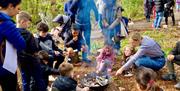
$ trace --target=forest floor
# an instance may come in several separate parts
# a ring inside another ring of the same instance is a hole
[[[164,52],[165,50],[166,56],[175,45],[175,44],[179,39],[180,41],[180,27],[178,27],[178,22],[180,22],[180,13],[175,13],[176,19],[176,26],[172,26],[172,22],[170,23],[169,24],[168,28],[162,28],[159,30],[155,30],[151,27],[152,23],[152,20],[151,22],[147,22],[144,20],[139,21],[135,21],[134,24],[129,26],[130,32],[138,31],[139,32],[144,35],[150,36],[151,37],[157,41],[161,46],[163,50]],[[105,91],[138,91],[136,86],[136,82],[134,76],[131,77],[117,76],[114,75],[115,73],[120,67],[121,60],[120,59],[121,56],[118,56],[117,59],[116,64],[114,65],[111,77],[112,78],[110,83]],[[91,35],[92,43],[92,53],[95,54],[89,57],[94,61],[95,60],[95,56],[97,53],[96,49],[97,50],[101,48],[102,48],[103,44],[102,42],[103,40],[102,33],[101,35],[100,31],[92,31],[92,37]],[[177,91],[174,87],[174,86],[176,83],[177,82],[167,81],[163,81],[161,78],[162,75],[167,73],[168,71],[166,66],[164,66],[163,69],[157,72],[158,76],[157,83],[160,87],[164,89],[164,91]],[[80,66],[82,67],[75,67],[75,74],[80,74],[80,78],[81,77],[90,72],[95,71],[95,67],[94,66],[88,67]],[[180,72],[180,66],[175,65],[177,76],[178,81],[180,81]],[[126,39],[124,41],[123,39],[121,43],[122,49],[127,43],[128,45],[128,40]],[[162,25],[165,25],[164,21],[163,19]],[[171,21],[171,18],[169,18],[169,21]]]

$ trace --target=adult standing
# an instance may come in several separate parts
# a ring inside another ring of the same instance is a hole
[[[162,18],[163,20],[164,12],[164,0],[154,0],[154,2],[156,10],[156,16],[154,22],[154,28],[158,29],[159,27],[160,29]]]
[[[88,53],[90,53],[91,47],[90,41],[91,31],[91,20],[90,16],[91,16],[90,14],[92,9],[94,12],[94,13],[96,21],[98,21],[98,13],[97,8],[95,4],[94,0],[78,0],[77,2],[79,3],[73,5],[78,5],[75,19],[75,23],[80,27],[80,31],[82,32],[83,36],[85,39],[85,41],[88,47]]]
[[[133,33],[131,37],[130,38],[130,44],[135,47],[136,47],[140,46],[139,47],[138,51],[130,58],[128,62],[119,69],[116,73],[116,75],[120,74],[125,70],[126,70],[132,66],[132,64],[136,64],[134,65],[138,67],[142,66],[153,69],[154,70],[160,70],[165,64],[165,59],[163,51],[161,49],[160,45],[152,39],[147,36],[143,36],[143,37],[138,33]]]
[[[2,42],[5,40],[6,40],[16,49],[17,49],[18,52],[25,48],[26,44],[25,45],[25,41],[21,35],[18,31],[18,30],[15,25],[11,17],[15,16],[20,10],[20,6],[21,0],[0,0],[0,46],[1,44],[0,52],[1,55],[0,60],[0,84],[2,88],[3,91],[16,91],[17,81],[17,79],[16,74],[14,74],[3,68],[5,49],[2,45],[2,44],[6,42]],[[16,60],[11,60],[14,61]]]
[[[147,22],[150,22],[150,17],[152,13],[152,9],[154,4],[153,0],[144,0],[144,12],[146,19]]]
[[[100,16],[99,19],[99,24],[102,30],[102,32],[104,36],[104,41],[105,45],[109,45],[114,47],[112,48],[114,48],[116,53],[118,53],[120,48],[120,41],[117,36],[117,35],[121,33],[120,32],[121,27],[119,21],[121,21],[122,16],[121,13],[122,8],[120,6],[119,9],[116,5],[116,0],[102,0],[98,1],[98,4],[97,4],[99,8],[98,8]]]

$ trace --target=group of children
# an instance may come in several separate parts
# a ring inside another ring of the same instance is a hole
[[[80,62],[79,53],[82,52],[82,60],[88,64],[92,62],[87,58],[88,51],[89,49],[86,42],[83,38],[81,28],[79,25],[69,22],[70,17],[66,16],[60,16],[56,17],[55,22],[57,22],[61,25],[64,24],[63,27],[56,27],[54,30],[56,36],[60,36],[62,38],[64,46],[64,50],[59,49],[54,40],[51,34],[48,33],[49,28],[46,23],[40,22],[37,25],[37,29],[38,33],[34,35],[26,29],[30,26],[31,17],[28,13],[23,11],[19,12],[19,5],[22,0],[10,0],[6,1],[0,1],[0,35],[1,33],[0,40],[1,45],[0,50],[0,84],[3,90],[4,91],[16,91],[16,83],[17,85],[16,74],[11,73],[4,68],[3,69],[4,58],[5,52],[3,43],[5,39],[10,42],[17,51],[19,68],[22,76],[23,87],[23,91],[46,91],[49,83],[48,75],[59,75],[55,81],[52,85],[52,91],[87,91],[90,89],[88,87],[82,88],[78,87],[73,75],[73,66]],[[163,67],[165,63],[165,59],[164,54],[159,44],[152,39],[146,36],[142,37],[139,33],[135,33],[131,35],[130,45],[125,47],[123,51],[122,64],[123,66],[116,72],[116,76],[122,73],[127,74],[131,73],[134,68],[136,69],[135,77],[138,84],[139,89],[149,91],[163,91],[155,83],[156,73],[152,70],[159,70]],[[102,73],[109,77],[112,70],[113,66],[116,62],[116,54],[113,46],[106,43],[96,58],[97,63],[96,70],[97,73]],[[177,47],[172,54],[168,56],[169,64],[176,63],[176,61],[171,60],[179,60],[179,48]],[[172,64],[170,67],[171,73],[162,77],[166,80],[172,80],[176,79]],[[17,26],[16,28],[10,17],[16,16]],[[114,24],[112,21],[112,26],[110,25],[108,29],[119,24],[120,21],[116,22],[116,19]],[[140,46],[136,53],[135,47]],[[176,87],[176,88],[180,87],[179,82]],[[123,22],[127,23],[124,18]],[[121,7],[117,8],[121,11]],[[111,0],[113,4],[115,1]],[[10,85],[12,88],[7,87]],[[101,8],[106,8],[105,6]],[[119,18],[117,16],[117,21]]]

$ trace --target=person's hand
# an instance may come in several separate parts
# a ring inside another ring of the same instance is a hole
[[[108,27],[110,25],[106,22],[104,22],[104,27]]]
[[[57,57],[60,53],[59,51],[54,51],[54,52]]]
[[[73,41],[77,41],[78,39],[77,35],[76,37],[73,37]]]
[[[123,68],[121,68],[116,72],[116,76],[120,75],[121,73],[122,75],[123,70],[124,72]]]
[[[170,61],[174,60],[174,55],[171,54],[167,56],[167,60]]]
[[[85,52],[87,48],[85,47],[87,46],[83,45],[82,44],[81,51]]]

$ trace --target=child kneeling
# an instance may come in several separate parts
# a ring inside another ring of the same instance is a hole
[[[155,82],[157,75],[152,69],[144,67],[139,67],[136,72],[135,78],[137,83],[138,89],[138,91],[163,91],[162,87],[161,89],[156,83],[155,85]]]
[[[101,73],[106,75],[109,76],[109,74],[112,70],[112,67],[114,63],[115,59],[115,54],[112,47],[107,45],[101,50],[101,51],[99,55],[98,55],[96,59],[97,63],[97,68],[96,66],[97,70],[97,73]]]
[[[73,79],[73,73],[74,75],[73,69],[73,65],[69,63],[63,62],[65,63],[62,63],[59,67],[59,73],[61,74],[55,81],[52,85],[52,91],[88,91],[89,89],[88,87],[82,88],[78,87],[77,85],[77,81]]]

